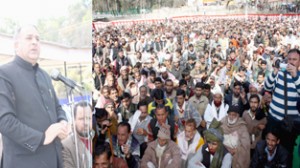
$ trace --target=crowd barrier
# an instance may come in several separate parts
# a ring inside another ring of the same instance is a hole
[[[137,24],[153,24],[166,22],[166,20],[170,20],[182,22],[191,21],[211,20],[216,19],[248,19],[250,20],[255,19],[257,20],[258,18],[272,20],[278,20],[284,18],[294,18],[298,19],[300,15],[300,14],[247,14],[249,15],[241,14],[233,14],[229,15],[200,15],[182,16],[178,16],[172,17],[165,19],[148,19],[128,20],[122,20],[107,22],[100,22],[102,21],[93,22],[93,29],[97,31],[104,28],[108,26],[129,26]]]

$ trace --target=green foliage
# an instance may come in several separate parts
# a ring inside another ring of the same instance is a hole
[[[19,25],[19,23],[10,18],[5,18],[2,20],[0,20],[0,33],[8,34],[9,35],[13,35],[15,31],[15,30]]]
[[[141,13],[141,9],[147,9],[147,11],[151,11],[153,9],[157,9],[163,7],[179,7],[185,4],[187,0],[94,0],[93,3],[93,12],[96,13],[104,14],[121,15],[135,14],[139,14]]]
[[[92,15],[92,0],[76,0],[73,4],[69,6],[68,10],[68,14],[65,16],[49,18],[39,18],[36,25],[40,33],[42,40],[48,41],[72,47],[91,47],[92,35],[91,31]],[[4,33],[6,34],[13,35],[15,31],[21,24],[11,18],[6,18],[1,20],[0,21],[0,33]]]

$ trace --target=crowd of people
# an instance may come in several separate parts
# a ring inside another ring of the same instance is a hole
[[[299,160],[300,148],[294,148],[296,139],[300,131],[294,128],[289,130],[283,129],[286,116],[297,118],[300,114],[300,23],[298,18],[270,19],[260,17],[256,19],[207,19],[195,21],[182,21],[166,20],[165,22],[110,26],[93,31],[93,76],[95,88],[93,92],[94,128],[96,134],[93,140],[93,155],[94,167],[166,168],[171,167],[211,167],[215,168],[224,167],[230,168],[289,167],[296,166],[295,160]]]

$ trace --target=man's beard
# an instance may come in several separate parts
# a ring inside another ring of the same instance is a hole
[[[171,94],[173,90],[166,90],[166,92],[167,94]]]
[[[256,113],[256,112],[258,108],[257,107],[253,108],[250,107],[251,112]]]
[[[89,137],[89,132],[85,130],[86,131],[79,132],[81,131],[77,131],[77,132],[80,137],[84,137],[85,138]]]
[[[228,117],[228,121],[229,125],[232,125],[236,123],[238,119],[239,118],[236,118],[232,120]]]

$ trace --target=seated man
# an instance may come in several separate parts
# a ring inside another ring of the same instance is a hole
[[[204,113],[204,119],[205,121],[203,125],[207,127],[205,128],[209,128],[210,124],[214,118],[215,119],[219,121],[221,121],[227,114],[228,108],[229,108],[228,104],[226,104],[223,100],[223,93],[220,91],[218,91],[214,93],[213,97],[213,101],[208,104]]]
[[[124,92],[120,99],[121,99],[121,104],[119,108],[117,109],[118,119],[119,120],[126,122],[128,122],[129,118],[133,115],[136,110],[136,105],[132,103],[132,98],[130,94],[126,92]]]
[[[94,129],[96,130],[95,135],[93,139],[93,144],[94,148],[98,146],[99,145],[104,144],[104,142],[111,142],[112,140],[112,132],[111,128],[112,124],[109,118],[109,114],[108,113],[105,109],[101,108],[102,109],[95,108],[95,112],[96,111],[94,116],[96,121],[95,127]]]
[[[165,82],[165,90],[164,88],[165,92],[165,97],[171,100],[171,102],[173,102],[176,96],[176,90],[174,88],[174,83],[171,79],[167,79]]]
[[[195,93],[189,100],[190,103],[195,107],[202,118],[204,117],[204,113],[206,109],[209,102],[208,98],[202,94],[202,93],[204,89],[204,84],[199,82],[198,82],[195,87]],[[198,129],[201,129],[205,128],[205,122],[206,121],[202,120],[200,126],[201,124],[201,128]]]
[[[205,141],[206,142],[196,153],[188,162],[188,168],[194,168],[198,167],[200,168],[204,167],[209,168],[215,167],[213,168],[231,168],[232,155],[229,153],[223,144],[223,132],[220,126],[220,122],[214,119],[210,126],[210,128],[204,131],[204,135]]]
[[[110,147],[108,143],[103,143],[105,144],[99,145],[99,146],[95,148],[95,155],[93,159],[93,168],[111,168],[112,163],[113,159],[112,157],[112,153],[110,149]]]
[[[164,98],[164,91],[161,89],[154,89],[151,94],[151,97],[153,97],[154,101],[149,104],[148,107],[148,113],[149,113],[151,117],[155,118],[155,110],[157,106],[161,104],[165,106],[168,113],[168,117],[171,119],[174,119],[174,116],[173,105],[169,98]]]
[[[197,130],[196,121],[192,118],[193,119],[188,119],[185,124],[185,130],[178,135],[177,138],[177,143],[181,151],[182,165],[181,167],[185,167],[187,166],[186,164],[189,157],[195,154],[200,147],[204,144],[204,140],[203,139]]]
[[[159,130],[162,126],[167,124],[170,125],[170,133],[171,131],[170,138],[171,140],[176,141],[176,137],[178,132],[178,127],[174,120],[168,118],[168,113],[165,106],[162,104],[160,104],[156,107],[155,112],[155,118],[152,119],[148,125],[148,142],[150,142],[157,139],[157,137]]]
[[[176,92],[176,100],[174,104],[175,121],[179,127],[180,132],[185,130],[184,129],[185,121],[191,118],[193,118],[194,119],[196,123],[196,127],[198,127],[199,126],[202,119],[200,115],[193,105],[187,101],[185,101],[186,92],[184,90],[180,89],[179,88]]]
[[[239,112],[239,107],[235,106],[230,106],[228,111],[228,115],[224,117],[221,121],[222,122],[222,126],[221,126],[224,132],[224,141],[223,143],[228,151],[230,152],[233,157],[232,162],[232,166],[235,167],[249,167],[250,163],[250,138],[246,123],[243,119],[239,117],[240,113]]]
[[[92,127],[92,107],[88,103],[83,101],[76,104],[74,108],[74,114],[75,122],[74,124],[76,132],[75,132],[67,138],[62,141],[63,146],[62,155],[63,160],[64,168],[72,168],[76,167],[87,168],[92,164],[91,156],[92,157],[91,153],[92,151],[91,146],[93,130]],[[76,150],[76,145],[78,150],[77,152]]]
[[[250,109],[245,111],[243,114],[243,117],[242,117],[247,124],[248,131],[251,138],[251,156],[253,155],[256,144],[256,143],[262,139],[262,132],[266,125],[267,121],[265,114],[260,110],[259,109],[260,99],[258,95],[256,94],[252,95],[251,95],[249,99]]]
[[[150,143],[149,143],[141,162],[141,167],[144,168],[181,168],[181,159],[180,150],[176,143],[170,140],[170,126],[165,124],[165,125],[161,127],[158,133],[158,139]]]
[[[133,135],[139,142],[139,144],[141,144],[147,141],[148,131],[148,125],[150,122],[152,118],[152,117],[148,115],[148,110],[147,112],[148,105],[146,101],[145,100],[140,102],[139,102],[137,106],[138,106],[138,109],[133,116],[129,119],[129,123],[131,126],[131,130]]]
[[[114,157],[114,160],[118,160],[123,159],[121,160],[126,161],[128,167],[133,168],[139,168],[140,166],[140,147],[138,141],[135,137],[131,135],[131,129],[130,124],[125,122],[118,123],[117,136],[113,136],[112,141],[112,145]]]
[[[287,167],[289,157],[291,157],[287,150],[281,145],[279,144],[280,142],[280,133],[275,129],[271,129],[267,132],[265,140],[262,140],[257,143],[250,167],[253,168],[278,167]]]

